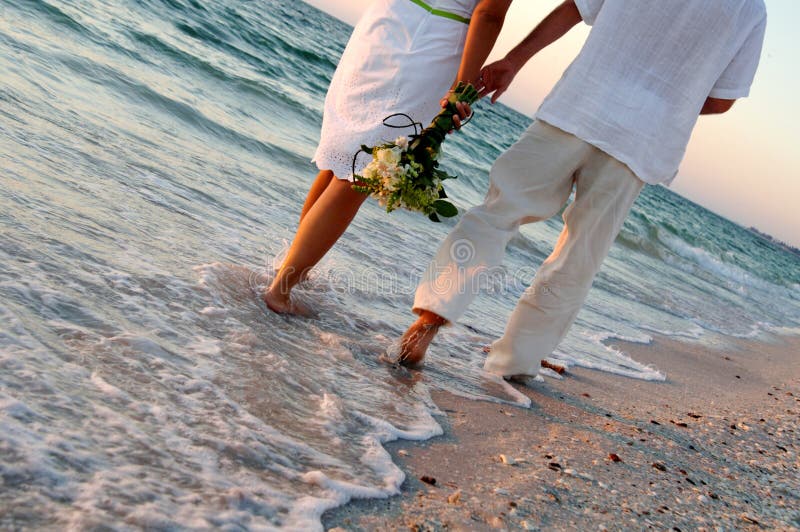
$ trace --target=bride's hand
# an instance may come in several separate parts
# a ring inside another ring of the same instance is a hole
[[[481,71],[479,82],[479,93],[481,98],[492,93],[491,102],[495,103],[500,96],[506,91],[514,79],[518,71],[509,59],[502,59],[484,67]]]

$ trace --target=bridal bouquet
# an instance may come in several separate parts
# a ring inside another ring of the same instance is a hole
[[[357,154],[364,152],[372,156],[372,160],[363,171],[361,175],[354,175],[355,182],[353,188],[357,191],[375,197],[388,213],[399,208],[425,213],[432,221],[439,222],[439,216],[452,217],[458,213],[457,208],[448,201],[442,184],[444,180],[456,178],[437,168],[442,144],[448,132],[454,128],[453,116],[458,113],[455,103],[462,102],[472,105],[479,97],[477,90],[472,85],[461,82],[448,96],[447,104],[427,128],[409,137],[398,137],[395,141],[372,147],[362,146]],[[417,124],[412,119],[411,124],[417,129]],[[355,174],[355,158],[353,166]]]

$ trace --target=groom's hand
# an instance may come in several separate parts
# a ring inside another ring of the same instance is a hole
[[[495,103],[498,99],[508,88],[516,76],[518,70],[509,59],[503,59],[490,64],[482,69],[479,80],[479,93],[481,98],[492,93],[491,102]]]
[[[471,116],[472,112],[470,105],[463,102],[456,102],[456,106],[458,114],[453,115],[453,120],[455,129],[447,132],[451,134],[458,130],[462,127],[462,121],[466,119]],[[448,102],[447,97],[444,97],[440,102],[440,104],[443,108],[446,107]]]

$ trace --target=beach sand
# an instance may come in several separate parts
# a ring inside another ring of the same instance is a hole
[[[561,380],[551,379],[517,387],[533,400],[530,410],[471,400],[443,393],[434,394],[435,401],[447,416],[440,419],[446,434],[424,443],[395,442],[386,446],[407,476],[400,495],[384,500],[358,500],[323,515],[325,529],[340,527],[347,530],[405,529],[428,530],[578,530],[661,529],[692,530],[741,529],[800,530],[800,338],[770,335],[754,340],[717,339],[712,346],[658,336],[648,345],[612,342],[636,360],[656,366],[668,376],[666,382],[646,382],[576,367]],[[421,477],[435,478],[435,486],[421,481]]]

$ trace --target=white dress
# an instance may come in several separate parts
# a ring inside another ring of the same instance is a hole
[[[413,128],[391,129],[382,124],[383,118],[395,113],[404,113],[426,126],[440,110],[439,102],[453,83],[458,71],[468,28],[467,24],[431,13],[410,0],[374,0],[356,26],[332,79],[325,102],[321,138],[314,159],[320,170],[332,170],[338,178],[352,180],[353,157],[362,145],[373,146],[400,136],[413,134]],[[427,0],[430,7],[469,18],[479,0]],[[355,172],[360,172],[370,161],[369,155],[361,154]]]

